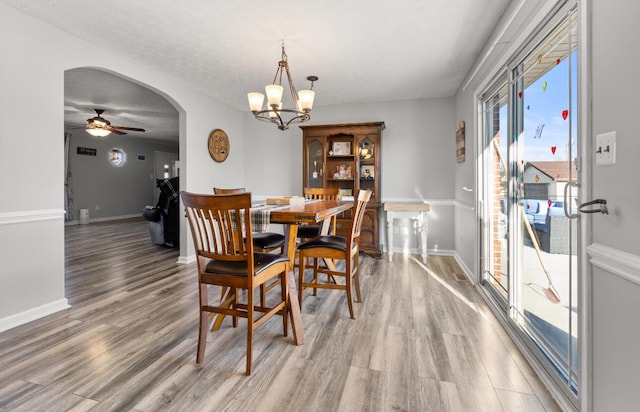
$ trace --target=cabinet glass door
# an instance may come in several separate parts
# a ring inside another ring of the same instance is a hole
[[[311,140],[307,146],[307,173],[305,187],[319,188],[323,187],[323,144],[317,140]]]
[[[378,177],[375,174],[376,169],[375,164],[375,145],[374,141],[368,138],[365,138],[359,141],[358,147],[359,169],[359,189],[368,189],[372,191],[371,201],[376,204],[377,194],[375,190],[375,182]]]

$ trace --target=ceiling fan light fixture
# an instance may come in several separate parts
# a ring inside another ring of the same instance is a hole
[[[95,137],[105,137],[113,133],[119,135],[127,135],[125,131],[145,132],[145,129],[133,127],[111,125],[110,121],[100,116],[105,111],[102,109],[93,109],[97,116],[86,120],[87,122],[84,128],[85,131]]]
[[[284,43],[282,45],[282,57],[278,64],[278,68],[272,84],[265,86],[265,90],[267,98],[267,108],[263,110],[264,96],[262,93],[248,93],[248,97],[250,109],[256,119],[273,123],[281,130],[286,130],[292,122],[305,122],[310,120],[310,112],[312,108],[316,92],[312,92],[313,82],[318,80],[318,76],[308,76],[307,80],[311,81],[311,86],[309,90],[304,90],[297,92],[292,82],[286,55]],[[286,80],[285,85],[289,87],[292,103],[292,108],[283,108],[283,102],[284,88],[282,84],[282,75],[286,76]],[[291,116],[287,121],[283,116]]]
[[[91,128],[89,127],[85,129],[86,132],[95,137],[105,137],[112,133],[111,132],[111,131],[101,128]]]

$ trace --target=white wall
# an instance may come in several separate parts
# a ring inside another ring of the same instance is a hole
[[[0,330],[65,307],[64,278],[63,171],[64,71],[75,67],[92,67],[105,68],[156,90],[175,105],[180,114],[180,158],[182,162],[181,187],[194,191],[208,190],[227,176],[235,176],[244,181],[244,151],[242,114],[191,88],[178,80],[101,47],[101,53],[95,53],[95,46],[25,15],[6,5],[0,3],[0,53],[2,60],[0,72],[0,172],[3,193],[0,197],[0,260],[2,264],[0,275]],[[211,159],[206,149],[209,132],[216,128],[223,128],[231,138],[233,148],[226,162],[218,164]],[[186,241],[186,229],[182,227],[182,257],[193,254],[191,242]],[[38,249],[38,259],[25,262],[25,256],[33,250],[34,243],[47,246]]]
[[[638,382],[637,373],[640,368],[640,330],[636,316],[640,311],[640,221],[638,216],[640,201],[637,179],[640,148],[640,137],[635,120],[640,109],[637,95],[640,90],[640,79],[632,69],[640,64],[640,57],[636,52],[640,29],[638,23],[639,3],[621,1],[603,2],[590,0],[587,4],[591,7],[592,35],[592,139],[598,134],[613,131],[617,132],[617,163],[613,166],[593,166],[592,198],[605,198],[608,202],[610,215],[593,215],[588,217],[593,225],[592,244],[587,250],[593,259],[592,288],[592,364],[593,387],[592,394],[594,411],[606,410],[629,411],[638,409]]]
[[[465,121],[465,150],[466,154],[464,162],[456,164],[454,190],[456,203],[454,227],[455,250],[460,263],[471,281],[476,282],[477,278],[476,274],[478,244],[476,235],[477,231],[476,214],[476,197],[477,193],[476,182],[476,171],[477,163],[476,156],[478,140],[477,127],[477,120],[475,112],[475,96],[470,89],[466,91],[460,90],[455,99],[456,122]],[[472,190],[464,190],[465,187]]]
[[[154,151],[162,151],[178,153],[178,144],[161,144],[154,141],[126,136],[111,135],[106,138],[99,138],[91,136],[82,130],[72,130],[70,153],[73,193],[73,200],[75,211],[73,221],[78,220],[80,209],[89,209],[90,220],[98,220],[135,215],[140,216],[142,209],[147,205],[155,205],[158,191],[155,185],[154,168]],[[114,167],[108,160],[108,152],[113,148],[123,149],[127,156],[127,161],[122,167]],[[81,155],[77,154],[77,147],[92,148],[97,150],[96,156]],[[137,160],[139,154],[145,155],[145,160]]]
[[[580,8],[586,11],[586,18],[581,20],[581,34],[588,37],[586,73],[579,81],[585,105],[581,114],[586,118],[580,133],[592,132],[584,136],[588,155],[583,161],[583,173],[592,174],[592,182],[581,189],[592,198],[605,198],[608,202],[610,215],[582,215],[586,236],[584,245],[589,262],[581,271],[581,314],[586,318],[581,335],[586,353],[582,355],[581,410],[603,411],[607,410],[626,411],[637,410],[637,372],[640,368],[640,357],[637,349],[640,345],[640,330],[637,326],[637,314],[640,310],[640,220],[637,216],[640,193],[636,188],[637,156],[640,151],[640,140],[634,119],[640,110],[636,93],[640,88],[640,79],[630,68],[640,63],[640,58],[635,52],[640,31],[637,21],[640,4],[622,1],[606,2],[589,0],[580,2]],[[525,20],[515,17],[513,26],[518,28],[512,39],[487,44],[487,57],[465,90],[459,90],[456,99],[456,120],[465,120],[467,127],[467,148],[478,139],[477,96],[516,48],[521,46],[542,16],[554,7],[555,1],[547,1],[539,5],[536,17]],[[459,237],[470,237],[475,223],[470,215],[457,210],[455,219],[456,251],[468,267],[477,269],[477,244],[460,242]],[[596,134],[617,131],[617,164],[613,166],[594,166],[593,146]],[[476,166],[461,164],[456,167],[455,198],[461,205],[474,204],[473,194],[459,191],[461,187],[475,180]],[[591,22],[591,27],[585,27],[584,22]],[[509,17],[512,10],[508,10],[504,18]]]
[[[429,249],[437,240],[439,249],[454,250],[453,231],[453,191],[456,161],[455,150],[455,134],[454,99],[450,97],[431,99],[380,103],[314,107],[310,124],[332,124],[377,121],[384,121],[386,126],[382,138],[382,200],[421,200],[434,201],[429,216]],[[245,172],[247,189],[263,195],[289,195],[302,193],[302,131],[297,125],[286,131],[281,131],[271,124],[257,121],[248,113],[245,117],[245,149],[246,157]],[[381,241],[385,244],[386,230],[381,225]]]

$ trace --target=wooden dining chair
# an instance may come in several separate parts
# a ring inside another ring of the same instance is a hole
[[[273,232],[253,232],[253,237],[254,251],[266,253],[279,249],[281,254],[285,254],[285,235]],[[213,190],[214,194],[233,194],[246,193],[246,188],[220,188],[214,187]],[[260,300],[261,304],[264,304],[267,292],[277,285],[277,280],[269,284],[260,286]],[[223,299],[227,289],[223,289],[221,298]]]
[[[286,284],[287,270],[289,259],[282,254],[255,252],[252,236],[252,227],[250,215],[251,193],[223,195],[207,195],[184,192],[180,193],[184,204],[196,251],[199,289],[199,310],[200,316],[196,363],[200,364],[204,357],[210,314],[229,315],[234,317],[234,326],[236,317],[247,318],[246,375],[251,374],[253,337],[255,329],[274,315],[282,315],[284,336],[288,335],[287,314],[288,289]],[[254,304],[254,289],[276,278],[280,281],[281,296],[270,308],[263,303],[259,306]],[[209,302],[208,293],[211,285],[230,289],[229,297],[215,306]],[[237,291],[247,289],[246,302],[240,302]]]
[[[338,289],[346,291],[348,305],[351,319],[355,319],[353,310],[352,297],[352,283],[355,288],[357,301],[361,301],[358,260],[360,230],[366,207],[372,192],[368,190],[360,190],[350,223],[350,230],[347,237],[332,235],[318,236],[300,244],[298,248],[300,263],[300,267],[307,268],[307,258],[313,258],[313,278],[309,281],[305,280],[305,270],[299,270],[298,298],[301,306],[305,288],[322,289]],[[330,269],[319,266],[319,259],[345,260],[345,272]],[[321,281],[317,274],[324,273],[329,275],[326,282]],[[332,278],[345,277],[345,283],[333,282]]]
[[[255,250],[261,252],[270,252],[280,248],[280,253],[284,253],[285,236],[281,234],[273,232],[253,232],[253,239]],[[246,188],[237,188],[231,189],[219,188],[213,187],[214,194],[231,194],[246,193]]]
[[[304,196],[307,200],[338,200],[339,196],[339,188],[313,188],[305,187],[303,192]],[[297,237],[300,239],[309,239],[320,235],[320,226],[313,224],[307,224],[298,226],[298,232]],[[336,217],[335,214],[332,218],[331,233],[333,235],[335,234],[336,226]]]

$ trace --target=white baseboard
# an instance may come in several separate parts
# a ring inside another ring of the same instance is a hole
[[[185,256],[179,256],[178,260],[177,261],[178,264],[188,264],[194,262],[196,259],[195,255],[193,255],[189,256],[183,257]]]
[[[0,319],[0,332],[2,332],[27,323],[71,307],[68,303],[68,299],[64,298],[59,300],[43,305]]]
[[[142,213],[135,213],[137,214],[132,214],[116,216],[97,218],[90,218],[88,222],[88,223],[92,223],[109,221],[126,219],[133,218],[142,217]],[[80,224],[79,220],[72,220],[74,221],[65,222],[66,227],[67,226],[76,225]]]

